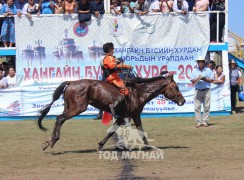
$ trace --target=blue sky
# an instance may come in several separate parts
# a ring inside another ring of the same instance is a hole
[[[243,38],[244,38],[244,0],[229,0],[229,30],[233,32]]]

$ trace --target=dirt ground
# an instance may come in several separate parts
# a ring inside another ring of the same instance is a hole
[[[195,179],[243,179],[244,175],[244,113],[238,113],[230,116],[211,117],[210,126],[206,128],[203,127],[196,129],[193,117],[186,117],[156,119],[143,119],[144,128],[147,133],[149,138],[154,140],[150,144],[162,150],[164,154],[163,160],[123,159],[115,160],[100,158],[96,150],[97,144],[104,136],[108,127],[104,125],[99,121],[89,120],[70,120],[65,123],[62,129],[61,138],[54,147],[53,149],[48,148],[44,153],[41,148],[42,143],[50,137],[54,123],[54,120],[43,119],[44,126],[49,128],[46,134],[38,129],[34,120],[0,122],[0,140],[1,144],[0,153],[0,179],[82,179]],[[106,145],[111,145],[115,144],[114,139],[110,139]],[[239,108],[240,112],[244,109]]]

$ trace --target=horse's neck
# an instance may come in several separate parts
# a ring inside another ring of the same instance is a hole
[[[139,85],[139,89],[141,89],[140,97],[144,97],[143,98],[139,98],[141,102],[141,103],[145,104],[153,99],[159,95],[160,93],[169,83],[166,79],[159,79],[151,82],[149,82],[142,84]]]

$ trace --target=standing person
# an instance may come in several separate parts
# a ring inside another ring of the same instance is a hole
[[[120,103],[124,102],[125,98],[125,97],[129,95],[129,92],[123,81],[120,79],[119,75],[119,71],[123,69],[124,68],[129,69],[133,68],[129,65],[128,65],[121,63],[117,64],[116,58],[113,56],[114,52],[114,47],[113,43],[107,43],[103,45],[103,48],[105,55],[103,62],[103,65],[105,70],[108,75],[107,80],[108,82],[115,85],[119,90],[121,95],[117,97],[116,101],[112,104],[110,106],[111,112],[115,117],[115,112],[114,108],[118,106]]]
[[[188,7],[189,9],[188,2],[185,0],[175,0],[173,3],[173,11],[179,13],[186,15],[188,12]]]
[[[76,4],[75,0],[64,0],[63,4],[64,10],[64,14],[73,14],[74,13],[76,8]]]
[[[3,70],[4,69],[0,68],[0,89],[2,89],[6,88],[8,84],[7,85],[7,80],[5,76],[4,78]]]
[[[54,14],[55,6],[55,5],[54,1],[50,0],[39,0],[38,9],[39,11],[40,9],[40,13],[43,14]]]
[[[214,74],[213,73],[209,68],[205,66],[205,59],[200,57],[197,61],[197,66],[192,72],[191,78],[191,82],[194,83],[195,87],[194,100],[194,108],[195,114],[196,128],[198,128],[202,125],[205,127],[209,126],[208,125],[210,110],[211,91],[210,88],[211,84],[209,83],[213,82],[214,78]],[[201,119],[201,106],[203,103],[203,116]]]
[[[101,15],[105,13],[104,6],[104,2],[101,0],[93,0],[95,1],[91,1],[90,4],[90,8],[91,14],[93,14],[96,16],[94,17],[99,17]]]
[[[203,11],[207,11],[208,9],[209,4],[209,0],[195,0],[195,3],[193,7],[193,12]]]
[[[90,4],[88,0],[79,0],[78,3],[78,18],[80,23],[88,21],[90,21],[91,17],[90,6]]]
[[[216,67],[216,71],[215,78],[213,82],[215,84],[223,84],[225,81],[225,74],[224,74],[222,66],[218,65]]]
[[[4,47],[8,47],[8,41],[9,43],[9,47],[12,47],[15,42],[15,32],[14,17],[17,13],[17,9],[15,5],[13,4],[13,0],[7,0],[7,3],[3,5],[2,10],[2,14],[3,12],[5,19],[4,17],[1,31],[1,38],[4,45]]]
[[[217,24],[217,15],[218,14],[214,13],[212,15],[211,13],[210,24],[210,41],[211,43],[215,43],[216,42],[217,32],[217,26],[219,26],[219,42],[222,42],[222,38],[223,30],[225,23],[225,13],[219,13],[219,24]],[[225,9],[225,0],[214,0],[213,3],[211,10],[212,11],[224,11]]]
[[[37,14],[39,10],[38,9],[38,4],[34,2],[36,1],[33,0],[28,0],[28,1],[24,6],[22,10],[22,12],[23,14],[29,16],[27,17],[31,17],[31,14]]]
[[[55,14],[63,14],[64,13],[63,2],[62,0],[58,0],[55,5]]]
[[[16,76],[15,71],[13,67],[10,67],[9,69],[9,73],[7,77],[5,78],[7,78],[8,88],[11,88],[16,86]]]
[[[173,11],[172,7],[173,9],[173,1],[171,0],[161,0],[160,5],[160,11],[164,13],[168,13]]]
[[[231,96],[231,107],[232,113],[236,113],[236,93],[238,92],[238,88],[242,83],[242,76],[240,71],[238,70],[236,62],[232,59],[230,63],[230,72],[229,70],[230,76],[229,74],[230,78],[230,82]]]

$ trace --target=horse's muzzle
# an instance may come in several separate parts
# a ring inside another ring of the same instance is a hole
[[[183,106],[185,103],[186,102],[184,98],[180,99],[179,99],[177,103],[178,106]]]

